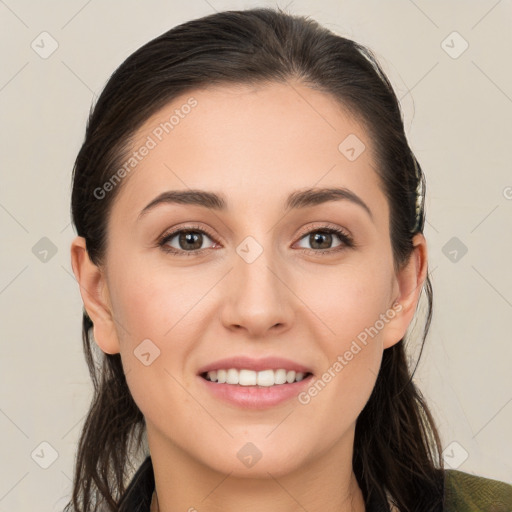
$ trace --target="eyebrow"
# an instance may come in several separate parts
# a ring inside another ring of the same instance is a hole
[[[367,213],[373,221],[373,215],[370,209],[362,199],[349,189],[343,188],[309,188],[292,192],[288,197],[285,204],[285,210],[305,208],[325,203],[324,202],[345,200],[362,207]],[[212,192],[194,189],[180,190],[165,191],[156,197],[142,209],[138,217],[138,220],[160,204],[180,204],[200,206],[217,211],[226,211],[227,207],[227,202],[223,196]]]

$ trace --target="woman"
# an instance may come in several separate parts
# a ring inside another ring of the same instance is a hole
[[[71,246],[72,262],[84,302],[83,341],[95,391],[78,449],[73,495],[67,510],[155,511],[200,510],[445,511],[475,506],[509,511],[512,486],[443,468],[441,443],[429,409],[413,383],[404,352],[406,331],[414,317],[422,289],[429,300],[423,342],[431,320],[432,295],[424,235],[424,175],[406,140],[398,102],[390,84],[369,50],[326,30],[313,21],[268,9],[219,13],[180,25],[138,49],[113,74],[91,113],[84,142],[75,163],[71,211],[78,235]],[[141,449],[146,459],[126,488]]]

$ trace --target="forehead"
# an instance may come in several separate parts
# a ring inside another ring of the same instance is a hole
[[[289,192],[298,188],[342,186],[350,189],[378,208],[387,208],[376,171],[372,145],[361,123],[331,96],[298,83],[271,83],[262,85],[225,85],[193,90],[176,98],[148,119],[135,133],[130,154],[134,165],[126,174],[114,209],[125,210],[125,215],[136,215],[153,197],[166,190],[185,190],[189,188],[221,191],[228,199],[228,206],[244,206],[244,211],[282,205]]]

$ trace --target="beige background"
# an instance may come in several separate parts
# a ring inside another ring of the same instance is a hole
[[[450,1],[441,0],[256,2],[210,0],[129,2],[71,1],[38,2],[0,0],[1,68],[0,72],[1,154],[0,218],[2,243],[0,280],[1,344],[0,429],[1,433],[0,512],[61,510],[70,492],[73,459],[79,432],[90,397],[91,387],[81,347],[81,298],[70,267],[69,245],[74,235],[69,213],[71,167],[82,140],[89,108],[112,72],[135,49],[178,23],[219,10],[278,4],[294,13],[310,15],[331,29],[372,47],[389,75],[402,102],[408,136],[428,178],[427,235],[435,294],[434,323],[415,379],[431,405],[439,424],[447,461],[461,470],[512,482],[512,394],[511,363],[512,273],[509,266],[512,249],[512,175],[509,155],[512,113],[512,73],[510,63],[512,44],[512,5],[510,1]],[[52,37],[59,48],[45,59],[39,53],[50,50]],[[40,253],[49,246],[48,237],[57,252]]]

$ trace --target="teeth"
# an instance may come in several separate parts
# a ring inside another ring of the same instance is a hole
[[[288,371],[284,369],[274,370],[270,369],[256,372],[251,370],[243,369],[239,370],[232,368],[228,369],[221,369],[207,372],[207,380],[214,382],[245,386],[255,386],[255,385],[268,387],[281,384],[297,382],[303,380],[306,374],[302,372]]]

